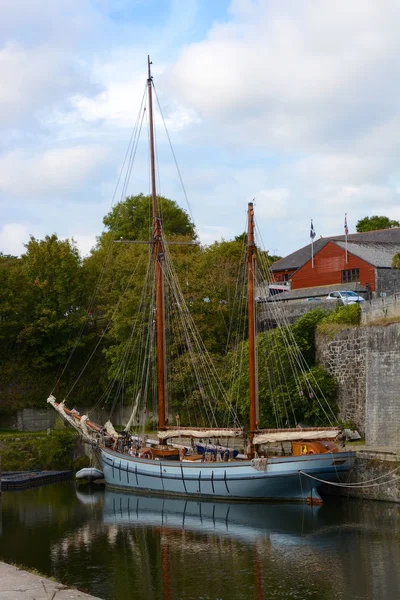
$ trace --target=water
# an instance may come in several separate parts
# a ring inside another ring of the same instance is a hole
[[[24,491],[3,493],[0,527],[0,559],[33,568],[62,582],[108,600],[239,600],[260,599],[329,600],[390,600],[400,597],[400,508],[393,504],[334,500],[320,508],[301,505],[243,504],[211,503],[128,495],[104,490],[97,486],[76,487],[72,481]]]

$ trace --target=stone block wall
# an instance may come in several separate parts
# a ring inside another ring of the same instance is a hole
[[[294,323],[298,318],[307,313],[318,308],[328,312],[335,310],[338,306],[336,302],[322,300],[322,301],[307,302],[302,300],[284,301],[266,303],[259,303],[257,306],[257,313],[258,327],[259,331],[265,331],[273,327],[284,325],[288,323]]]
[[[388,439],[391,447],[400,448],[400,324],[396,323],[385,327],[367,327],[368,334],[367,341],[366,400],[366,428],[365,432],[367,443],[377,445],[388,445]]]
[[[341,330],[332,337],[319,335],[317,339],[317,360],[338,380],[338,402],[340,419],[354,421],[360,433],[365,436],[366,443],[370,446],[400,448],[400,322],[386,326],[354,327]]]
[[[388,295],[399,293],[400,295],[400,270],[396,269],[382,268],[376,268],[376,293],[384,292]]]
[[[362,324],[368,324],[378,319],[395,318],[400,317],[400,292],[389,296],[374,298],[362,304],[361,320]]]
[[[0,428],[7,429],[13,429],[21,431],[43,431],[53,427],[55,425],[56,415],[55,410],[48,408],[42,409],[24,409],[19,411],[12,415],[0,418]]]
[[[351,327],[336,333],[332,339],[327,335],[318,335],[316,340],[317,356],[318,363],[325,367],[335,378],[338,383],[338,396],[339,418],[344,421],[351,421],[355,423],[361,435],[365,435],[365,416],[366,364],[367,332],[365,328],[359,327]]]

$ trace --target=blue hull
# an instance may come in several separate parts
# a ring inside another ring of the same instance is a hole
[[[347,473],[354,463],[354,452],[348,452],[303,456],[275,457],[269,458],[263,471],[254,467],[251,461],[229,462],[180,462],[164,460],[160,461],[126,456],[108,449],[102,449],[101,456],[105,481],[109,487],[123,489],[127,491],[210,499],[228,500],[287,501],[316,501],[320,499],[318,491],[323,484],[308,475],[330,482],[345,481]]]

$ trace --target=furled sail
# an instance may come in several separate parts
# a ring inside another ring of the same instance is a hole
[[[243,436],[243,429],[202,429],[180,428],[176,429],[169,429],[165,431],[158,431],[158,438],[163,440],[171,438],[186,437],[191,437],[200,439],[203,438],[222,438],[231,437],[235,438]]]
[[[254,444],[263,444],[268,443],[290,441],[321,440],[335,439],[340,432],[339,428],[304,429],[298,428],[297,427],[296,429],[286,430],[272,430],[258,433],[254,436],[253,441]]]

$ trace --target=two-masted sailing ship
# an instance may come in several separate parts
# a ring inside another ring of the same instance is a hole
[[[153,110],[153,81],[149,59],[147,86],[148,102],[153,231],[150,247],[154,269],[155,287],[154,320],[148,324],[155,332],[156,367],[153,372],[156,380],[157,410],[157,439],[151,440],[132,432],[133,416],[123,432],[117,432],[109,421],[103,426],[97,424],[88,417],[68,408],[50,395],[48,402],[93,445],[98,456],[107,486],[133,492],[231,500],[295,500],[316,503],[321,501],[319,491],[324,482],[338,482],[346,475],[353,462],[353,453],[338,448],[337,441],[340,431],[338,427],[299,427],[272,429],[259,429],[257,387],[255,279],[257,251],[255,241],[254,205],[249,202],[247,212],[247,289],[249,398],[250,402],[249,423],[242,427],[235,418],[230,424],[219,427],[214,421],[209,427],[181,426],[178,416],[174,426],[169,426],[166,402],[166,369],[164,288],[171,269],[167,268],[168,244],[164,238],[156,187],[154,129]],[[175,294],[175,305],[184,305],[184,298]],[[285,449],[284,453],[275,452],[277,448]],[[196,370],[197,355],[192,366]],[[274,453],[267,452],[272,446]],[[196,345],[197,354],[201,344]]]

